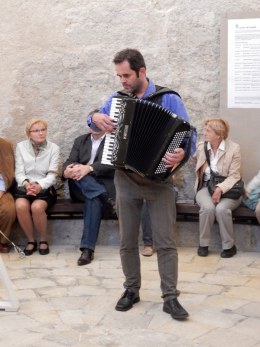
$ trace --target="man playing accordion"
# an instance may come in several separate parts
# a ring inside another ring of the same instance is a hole
[[[116,170],[115,176],[116,198],[116,206],[120,229],[120,253],[122,266],[125,277],[124,287],[125,291],[117,303],[115,309],[119,311],[127,311],[136,303],[140,301],[139,292],[141,285],[141,278],[138,239],[142,205],[146,199],[152,226],[154,245],[157,251],[158,265],[161,282],[162,297],[164,301],[163,311],[170,314],[175,319],[184,319],[188,317],[188,313],[180,304],[177,298],[180,293],[177,288],[178,266],[178,257],[174,233],[174,229],[176,221],[175,193],[171,176],[162,181],[144,177],[131,170],[122,168]],[[116,73],[125,91],[115,93],[109,97],[99,111],[88,117],[88,124],[94,124],[101,130],[111,133],[114,129],[114,124],[110,117],[112,98],[116,95],[124,95],[128,97],[151,101],[169,110],[185,120],[189,120],[185,106],[178,94],[166,88],[155,86],[153,82],[146,77],[146,66],[143,56],[137,49],[125,49],[115,54],[114,61]],[[168,169],[180,164],[185,156],[185,146],[175,149],[173,153],[167,152],[162,159]],[[195,149],[196,135],[194,135],[192,153]]]

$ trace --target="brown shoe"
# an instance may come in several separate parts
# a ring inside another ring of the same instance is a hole
[[[10,252],[10,248],[9,244],[5,243],[0,243],[0,253],[8,253]]]
[[[84,249],[82,249],[82,253],[79,259],[78,258],[77,264],[80,266],[89,264],[94,258],[94,251],[90,249],[86,248]]]
[[[144,247],[141,253],[143,256],[147,256],[148,257],[153,255],[154,251],[153,247],[148,245],[144,245]]]

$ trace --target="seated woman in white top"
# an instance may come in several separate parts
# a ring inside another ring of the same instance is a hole
[[[34,226],[39,234],[39,254],[44,255],[49,254],[49,247],[46,238],[47,220],[46,211],[47,207],[55,203],[56,199],[55,189],[52,187],[56,182],[58,172],[59,160],[59,147],[55,144],[46,140],[47,128],[47,123],[43,120],[38,118],[30,120],[26,126],[26,134],[29,139],[18,143],[16,150],[15,165],[15,176],[18,186],[16,192],[16,209],[18,221],[26,236],[28,241],[24,251],[25,255],[30,255],[37,250],[37,242],[34,236]]]

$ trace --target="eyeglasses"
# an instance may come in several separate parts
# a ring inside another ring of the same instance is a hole
[[[45,132],[48,130],[45,128],[40,129],[30,130],[30,133],[37,133],[37,134],[41,132]]]

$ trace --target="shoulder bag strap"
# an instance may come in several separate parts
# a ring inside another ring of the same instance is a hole
[[[210,174],[214,173],[213,172],[210,165],[210,160],[208,151],[207,147],[207,143],[205,140],[204,145],[204,149],[207,162],[210,169]]]
[[[207,143],[205,140],[204,145],[204,149],[207,162],[210,168],[210,161],[209,154],[207,148]]]

